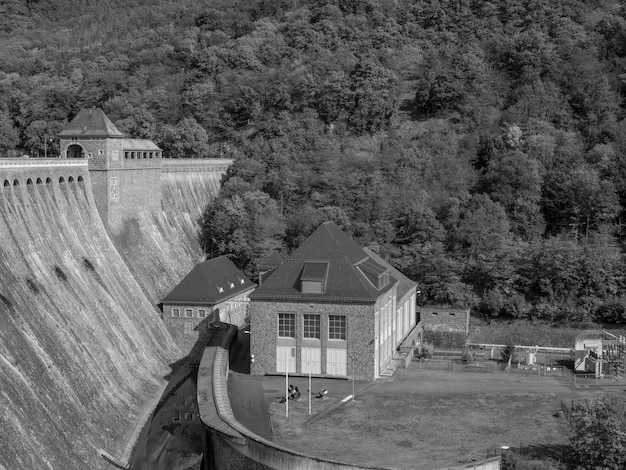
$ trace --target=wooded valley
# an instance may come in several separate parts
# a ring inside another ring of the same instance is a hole
[[[100,106],[125,134],[154,140],[168,157],[235,158],[218,196],[202,216],[200,240],[208,255],[227,254],[252,276],[257,262],[276,249],[288,253],[325,220],[334,220],[363,245],[371,247],[421,286],[421,302],[470,307],[485,315],[557,321],[626,322],[624,231],[622,227],[626,206],[626,126],[624,104],[626,77],[626,9],[617,1],[551,0],[233,0],[171,1],[7,0],[0,5],[0,156],[58,156],[58,142],[51,138],[83,107]]]

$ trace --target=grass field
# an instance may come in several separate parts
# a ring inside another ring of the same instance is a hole
[[[547,347],[553,347],[574,348],[576,336],[587,328],[571,328],[545,323],[535,323],[521,320],[517,321],[498,321],[482,322],[478,320],[472,320],[470,324],[468,343],[507,344],[511,339],[515,344],[528,345],[537,345]],[[616,335],[626,335],[625,329],[607,328],[607,330]],[[599,329],[603,328],[598,324]]]
[[[397,468],[432,469],[458,465],[473,459],[486,458],[490,450],[506,445],[513,447],[524,447],[528,453],[527,459],[539,458],[544,461],[561,457],[569,438],[568,425],[564,417],[556,417],[564,389],[556,379],[542,380],[532,377],[516,377],[506,374],[457,374],[439,371],[427,371],[411,368],[397,371],[398,378],[357,395],[357,400],[338,406],[329,402],[330,411],[312,420],[307,420],[307,400],[291,404],[289,419],[284,418],[284,405],[270,404],[275,440],[278,444],[310,454],[346,462]],[[537,383],[544,384],[536,387],[540,392],[529,392]]]

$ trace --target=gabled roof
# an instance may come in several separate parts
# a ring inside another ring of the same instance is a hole
[[[119,131],[113,123],[100,108],[89,108],[87,109],[82,109],[63,129],[58,135],[60,137],[110,137],[121,138],[126,135]]]
[[[236,267],[232,261],[225,256],[221,256],[198,263],[161,302],[165,304],[198,305],[213,305],[235,296],[256,286]]]
[[[333,222],[325,222],[286,260],[249,296],[253,300],[296,300],[326,302],[353,302],[374,303],[380,295],[392,288],[398,281],[391,276],[388,283],[380,288],[368,278],[358,265],[366,261],[371,272],[386,272],[387,268],[374,260]],[[303,281],[319,281],[324,283],[323,293],[303,293],[301,286]]]

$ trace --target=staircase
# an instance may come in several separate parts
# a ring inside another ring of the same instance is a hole
[[[391,377],[396,369],[405,367],[405,360],[408,353],[401,353],[395,352],[393,358],[380,375],[380,376],[385,377]]]

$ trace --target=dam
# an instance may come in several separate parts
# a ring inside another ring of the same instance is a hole
[[[93,162],[79,153],[72,158],[42,159],[0,159],[0,318],[3,324],[0,334],[0,470],[112,468],[101,452],[116,456],[124,454],[130,428],[137,422],[144,406],[160,394],[172,364],[181,358],[181,353],[164,326],[155,302],[204,257],[197,240],[197,220],[207,203],[217,194],[222,176],[231,160],[185,160],[152,162],[148,172],[130,168],[116,168],[118,182],[131,175],[135,186],[103,195],[101,182],[94,182]],[[106,208],[112,219],[102,218],[103,201],[111,195],[119,198],[116,206]],[[124,200],[125,189],[143,192],[150,205],[132,198]],[[113,155],[106,146],[104,156]]]

